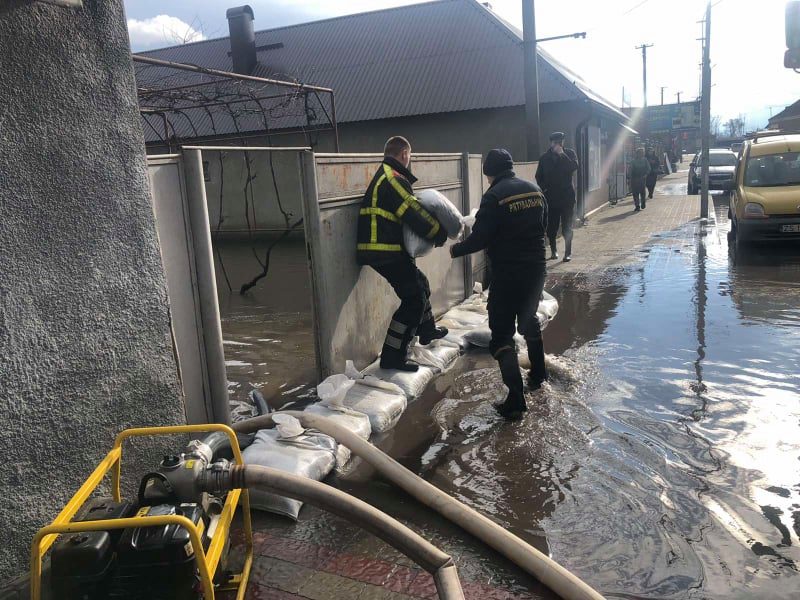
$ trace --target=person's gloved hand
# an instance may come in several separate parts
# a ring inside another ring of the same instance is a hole
[[[444,228],[440,226],[439,230],[434,238],[434,246],[438,248],[438,247],[442,247],[445,243],[447,239],[447,233]]]

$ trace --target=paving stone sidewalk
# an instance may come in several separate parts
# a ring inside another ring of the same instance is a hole
[[[700,195],[665,195],[662,190],[669,189],[686,180],[686,172],[679,172],[660,179],[653,199],[647,201],[646,208],[636,214],[631,196],[624,198],[615,206],[607,206],[589,217],[587,224],[574,230],[573,251],[573,260],[568,263],[557,261],[548,261],[548,272],[554,274],[581,273],[616,266],[624,266],[637,260],[637,250],[658,234],[674,230],[700,216]],[[559,239],[559,254],[563,257],[563,240]]]

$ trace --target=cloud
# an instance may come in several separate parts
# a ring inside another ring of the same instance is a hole
[[[202,29],[194,22],[190,24],[170,15],[161,14],[147,19],[128,19],[127,23],[132,50],[138,51],[202,40],[205,39]]]

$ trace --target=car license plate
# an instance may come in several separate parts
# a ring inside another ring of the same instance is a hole
[[[800,224],[789,224],[787,225],[782,225],[779,230],[784,233],[800,233]]]

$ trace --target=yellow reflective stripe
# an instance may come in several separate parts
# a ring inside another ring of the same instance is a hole
[[[519,194],[512,196],[506,197],[499,202],[499,205],[504,205],[513,201],[522,199],[526,198],[537,199],[544,199],[543,195],[539,192],[529,192],[525,193]]]
[[[440,228],[438,221],[425,209],[419,203],[414,196],[407,191],[396,179],[392,170],[387,163],[383,165],[385,177],[404,201],[395,213],[398,217],[402,217],[409,207],[414,208],[431,226],[431,230],[426,237],[430,239],[434,238],[438,232]]]
[[[376,182],[373,189],[372,200],[372,209],[377,211],[378,193],[379,187],[386,178],[384,173]],[[371,231],[370,240],[372,244],[377,243],[378,236],[377,229],[377,213],[371,213]]]
[[[373,208],[377,207],[378,197],[378,191],[381,184],[386,178],[385,173],[377,180],[373,189],[372,200],[372,206]]]
[[[363,208],[359,211],[361,215],[368,215],[379,216],[396,223],[400,223],[400,219],[395,216],[395,214],[380,208]]]
[[[363,243],[357,245],[357,250],[363,250],[370,251],[368,250],[383,251],[402,251],[403,249],[401,245],[397,244],[364,243]]]

